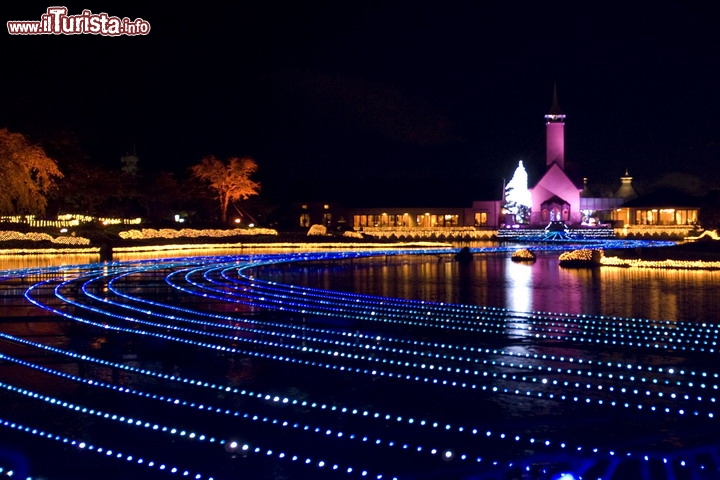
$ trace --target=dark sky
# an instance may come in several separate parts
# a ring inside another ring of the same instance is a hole
[[[639,183],[650,184],[669,172],[684,172],[716,186],[720,184],[720,35],[714,11],[695,2],[402,2],[342,1],[324,2],[237,2],[233,7],[208,1],[166,8],[129,2],[63,3],[73,15],[83,10],[149,21],[152,31],[146,36],[115,38],[87,35],[2,36],[0,125],[39,139],[72,131],[93,162],[117,168],[121,156],[135,148],[145,170],[172,170],[181,174],[205,155],[253,155],[260,167],[258,178],[268,199],[339,200],[351,205],[466,206],[472,200],[498,197],[503,178],[509,179],[518,161],[523,160],[533,181],[544,169],[544,120],[555,84],[566,119],[566,159],[593,182],[615,184],[627,167]],[[21,2],[1,6],[4,20],[38,20],[52,3]]]

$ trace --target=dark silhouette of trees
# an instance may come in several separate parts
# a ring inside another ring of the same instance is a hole
[[[247,157],[232,157],[225,163],[212,155],[203,158],[201,162],[191,167],[190,171],[194,177],[207,183],[208,187],[215,192],[215,196],[220,205],[220,215],[222,223],[227,223],[227,211],[230,203],[239,200],[244,200],[253,195],[257,195],[260,189],[260,184],[249,177],[258,170],[258,166],[254,159]]]
[[[110,194],[116,188],[113,181],[113,188],[108,188],[116,174],[85,162],[79,161],[69,167],[65,178],[61,185],[58,196],[58,203],[62,210],[93,216],[106,214],[102,210],[102,206],[107,200]]]
[[[145,217],[152,222],[161,222],[169,220],[173,213],[175,211],[184,209],[185,204],[188,203],[187,197],[188,189],[173,173],[166,171],[161,171],[154,174],[147,174],[139,179],[141,189],[141,193],[139,197],[139,203],[145,213]]]
[[[49,194],[63,176],[56,162],[46,155],[45,151],[39,146],[31,144],[25,136],[19,133],[11,132],[4,128],[0,132],[0,187],[0,213],[7,214],[44,214],[47,206]]]

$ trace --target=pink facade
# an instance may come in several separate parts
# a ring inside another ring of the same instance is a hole
[[[582,214],[580,210],[580,194],[582,190],[569,178],[564,169],[564,123],[565,115],[560,111],[557,101],[557,94],[554,90],[553,101],[549,114],[545,115],[546,123],[546,159],[547,171],[531,190],[532,201],[530,225],[546,225],[552,221],[560,221],[570,224],[576,224],[582,222]]]
[[[562,221],[569,224],[580,223],[582,219],[580,208],[580,190],[557,164],[553,164],[532,190],[532,210],[530,223],[534,225],[546,225],[551,221]]]

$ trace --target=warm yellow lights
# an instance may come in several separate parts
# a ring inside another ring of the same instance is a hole
[[[244,243],[222,244],[180,244],[156,246],[122,247],[115,247],[112,252],[121,253],[159,251],[175,250],[236,249],[282,249],[305,250],[319,250],[340,248],[341,249],[365,249],[369,250],[395,248],[447,248],[449,254],[452,250],[452,245],[447,243],[431,242],[395,243],[352,243],[344,242],[340,243],[330,242],[324,242],[320,243]],[[73,254],[81,250],[72,250]],[[95,253],[99,250],[95,248]]]
[[[99,247],[92,247],[88,248],[31,248],[23,249],[25,248],[11,249],[0,249],[0,255],[41,255],[72,254],[86,254],[84,253],[96,254],[100,251]]]
[[[696,233],[697,229],[697,225],[692,224],[682,225],[637,225],[625,224],[623,228],[614,228],[615,235],[619,238],[644,238],[648,239],[665,238],[673,238],[682,239]]]
[[[373,227],[363,227],[362,231],[365,235],[377,238],[410,238],[414,239],[433,238],[459,238],[481,240],[492,240],[496,238],[498,233],[497,230],[478,230],[473,227]]]
[[[511,259],[517,261],[532,261],[536,259],[536,255],[531,251],[527,249],[518,249],[511,254]]]
[[[9,223],[20,223],[29,225],[31,227],[38,228],[53,227],[60,228],[75,227],[85,223],[89,223],[97,221],[104,225],[131,225],[140,224],[142,220],[139,218],[99,218],[78,214],[62,214],[57,216],[57,220],[38,219],[33,215],[0,216],[0,222]]]
[[[720,262],[695,260],[697,261],[672,260],[670,259],[657,261],[634,259],[621,259],[617,257],[604,257],[601,261],[602,266],[630,267],[635,268],[659,268],[682,269],[692,269],[715,270],[720,269]]]
[[[172,229],[150,229],[132,230],[124,231],[119,233],[120,238],[125,240],[130,239],[150,239],[161,238],[165,239],[209,237],[218,238],[235,236],[254,235],[278,235],[277,231],[273,229],[260,228],[256,228],[250,229],[237,228],[228,230],[214,229],[197,230],[195,229],[182,229],[178,230]]]
[[[327,232],[327,228],[325,225],[315,224],[313,225],[312,225],[308,231],[307,235],[310,236],[324,236],[328,235]]]
[[[564,252],[558,257],[561,262],[568,261],[577,261],[595,263],[600,263],[603,257],[603,253],[602,250],[590,249],[582,249],[578,250],[575,250]]]
[[[50,234],[33,232],[24,233],[13,231],[0,231],[0,241],[29,241],[33,242],[48,241],[52,243],[67,245],[78,245],[82,246],[90,244],[90,240],[82,237],[66,236],[52,237]]]

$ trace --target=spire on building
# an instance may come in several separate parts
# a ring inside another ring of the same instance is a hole
[[[621,184],[618,190],[616,191],[615,196],[624,200],[624,201],[628,201],[637,197],[638,196],[632,185],[633,177],[630,176],[628,171],[626,168],[624,176],[620,178]]]
[[[558,85],[554,84],[553,91],[553,97],[552,104],[548,113],[544,117],[549,121],[554,121],[561,120],[565,118],[565,116],[559,106],[557,92],[557,86]]]
[[[562,112],[559,107],[557,96],[557,88],[554,84],[553,95],[553,102],[549,112],[545,115],[546,123],[546,164],[549,169],[553,164],[557,164],[563,171],[565,167],[564,161],[565,157],[564,152],[564,124],[565,116]]]

